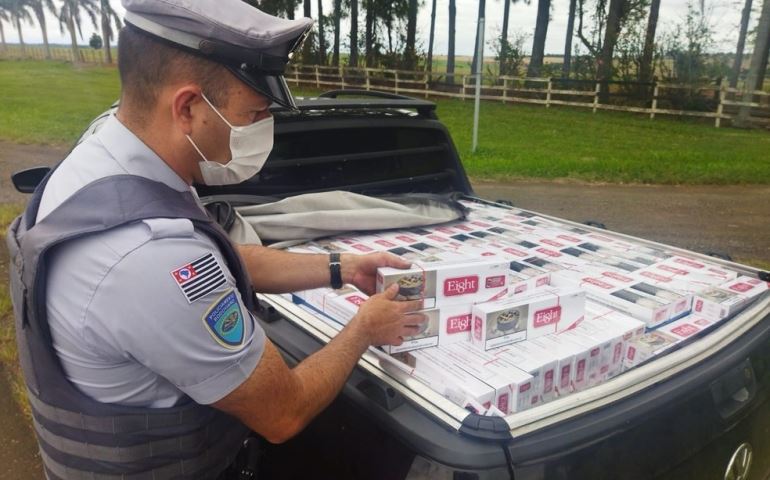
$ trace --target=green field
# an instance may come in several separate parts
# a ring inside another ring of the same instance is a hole
[[[716,129],[709,123],[663,117],[651,121],[647,117],[628,113],[600,112],[593,114],[590,110],[483,102],[481,108],[479,148],[475,154],[471,152],[473,101],[436,99],[438,115],[450,131],[469,174],[476,179],[504,180],[521,178],[564,179],[593,182],[687,184],[770,184],[770,162],[766,159],[770,148],[770,133],[759,131],[746,131],[729,128]],[[68,145],[76,138],[89,121],[117,99],[119,91],[117,72],[113,67],[74,67],[67,63],[26,61],[0,61],[0,139],[16,142]],[[299,89],[296,94],[314,95],[315,91]]]

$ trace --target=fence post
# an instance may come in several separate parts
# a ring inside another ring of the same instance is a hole
[[[658,96],[659,90],[659,86],[658,82],[655,82],[655,86],[654,86],[652,103],[651,107],[650,118],[651,120],[655,118],[655,115],[657,107]]]
[[[295,79],[296,85],[299,86],[299,69],[300,67],[298,65],[294,67]]]
[[[547,85],[546,104],[546,108],[550,108],[551,97],[552,83],[552,79],[550,76],[548,79]]]
[[[599,94],[600,90],[600,84],[597,80],[595,87],[592,112],[596,113],[598,105]]]
[[[316,87],[320,89],[320,82],[318,65],[315,65],[314,67],[316,82]]]
[[[503,104],[505,104],[507,99],[507,91],[508,81],[507,77],[503,77],[503,101],[502,99]]]
[[[720,129],[721,124],[721,120],[723,112],[723,108],[726,95],[726,83],[724,78],[722,78],[720,84],[719,103],[717,109],[717,115],[715,121],[715,127]]]
[[[366,90],[369,91],[370,89],[370,83],[369,68],[367,67],[364,68],[365,72],[366,86]]]
[[[399,81],[398,70],[394,71],[395,85],[395,93],[398,94],[399,86]]]
[[[466,79],[467,75],[462,75],[462,100],[465,101],[466,97]]]
[[[345,85],[344,68],[342,65],[338,65],[339,75],[341,79],[341,87],[344,91],[345,88]]]

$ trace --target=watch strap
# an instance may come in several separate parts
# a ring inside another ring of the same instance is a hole
[[[340,253],[331,253],[329,257],[329,263],[331,286],[334,289],[338,289],[342,288],[343,284],[341,270]]]

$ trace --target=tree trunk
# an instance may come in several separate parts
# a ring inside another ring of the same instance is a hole
[[[49,60],[51,59],[51,52],[47,32],[47,26],[45,18],[45,13],[42,4],[39,4],[35,6],[34,5],[33,9],[36,16],[41,29],[42,34],[44,43],[45,54],[45,58]]]
[[[323,9],[322,0],[318,0],[317,4],[318,8],[318,36],[319,40],[318,61],[317,63],[320,65],[326,65],[326,45],[324,31],[324,24]]]
[[[350,47],[349,66],[353,67],[357,67],[358,63],[358,0],[350,0],[351,6],[351,20],[350,43]]]
[[[408,70],[415,70],[416,66],[416,26],[417,20],[418,0],[409,0],[408,7],[407,30],[404,67]]]
[[[550,0],[539,0],[535,31],[534,35],[532,52],[527,71],[527,77],[538,77],[541,75],[544,58],[545,43],[549,21],[550,9]]]
[[[2,21],[0,21],[0,39],[2,46],[3,51],[7,51],[7,44],[5,36],[4,27],[3,29]]]
[[[67,18],[67,27],[69,31],[71,40],[71,46],[73,58],[73,64],[80,64],[79,52],[74,22],[70,11],[70,13]]]
[[[23,38],[23,34],[21,25],[21,21],[20,17],[16,17],[16,24],[21,50],[21,55],[23,59],[26,58],[26,50],[25,43]]]
[[[562,75],[563,78],[569,78],[571,67],[571,62],[572,44],[576,11],[577,0],[570,0],[570,3],[568,17],[568,21],[565,44],[565,49],[563,62]]]
[[[504,0],[504,13],[501,36],[499,67],[499,71],[500,75],[506,75],[510,72],[507,72],[508,44],[508,33],[510,9],[511,0]]]
[[[334,12],[333,16],[334,24],[334,36],[333,45],[332,66],[339,66],[340,40],[340,22],[342,13],[341,10],[342,6],[341,4],[341,0],[334,0]]]
[[[613,65],[612,65],[614,50],[620,31],[621,22],[625,13],[625,0],[611,0],[606,23],[605,35],[597,66],[597,80],[601,82],[600,91],[600,100],[606,104],[609,97],[609,85],[607,82],[612,79]]]
[[[448,38],[448,42],[447,65],[446,69],[447,75],[447,83],[454,84],[455,60],[455,36],[456,14],[456,5],[455,0],[449,0]]]
[[[757,78],[754,85],[754,90],[763,90],[763,86],[768,64],[770,53],[770,41],[765,43],[764,55],[760,55],[763,59],[758,69]]]
[[[478,59],[477,57],[478,53],[478,44],[481,33],[479,29],[479,19],[484,18],[485,16],[485,4],[486,0],[479,0],[479,5],[477,17],[476,30],[476,35],[474,44],[473,49],[473,58],[471,68],[471,72],[474,74],[478,74],[483,70],[483,66],[477,65]]]
[[[753,102],[753,95],[750,89],[757,86],[759,81],[761,88],[761,80],[764,76],[763,66],[765,70],[767,66],[767,52],[770,47],[770,0],[764,0],[760,17],[757,28],[757,33],[755,45],[746,81],[747,89],[743,96],[743,102]],[[739,110],[738,115],[735,121],[735,126],[741,127],[745,128],[749,126],[749,120],[751,107],[743,106]]]
[[[367,67],[371,68],[373,65],[374,31],[374,9],[372,4],[373,0],[367,0],[366,7],[365,44],[365,62]]]
[[[311,40],[312,36],[306,39],[303,45],[302,54],[302,63],[308,64],[312,62],[311,53],[312,55],[312,48],[313,44]],[[311,0],[303,0],[303,16],[307,18],[312,18],[312,14],[311,7],[312,5]]]
[[[652,0],[650,10],[644,44],[642,57],[640,67],[640,73],[639,78],[640,82],[651,82],[654,76],[653,61],[653,56],[656,31],[660,6],[660,0]]]
[[[293,20],[295,19],[295,13],[296,3],[292,0],[292,2],[286,4],[286,15],[288,19]]]
[[[742,67],[746,36],[750,19],[752,4],[752,0],[745,0],[744,7],[742,13],[741,24],[737,46],[729,84],[731,88],[736,88]]]
[[[107,64],[112,64],[113,62],[111,53],[110,42],[109,30],[110,26],[110,17],[105,17],[103,13],[101,22],[103,45],[104,59]]]
[[[431,19],[430,29],[429,36],[429,45],[427,57],[426,70],[430,73],[432,73],[433,51],[435,31],[435,26],[436,6],[437,0],[432,0]]]

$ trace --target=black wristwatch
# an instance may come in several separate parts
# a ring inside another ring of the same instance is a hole
[[[340,253],[331,253],[329,257],[329,267],[330,271],[331,287],[334,289],[338,289],[342,288],[343,284],[341,271]]]

